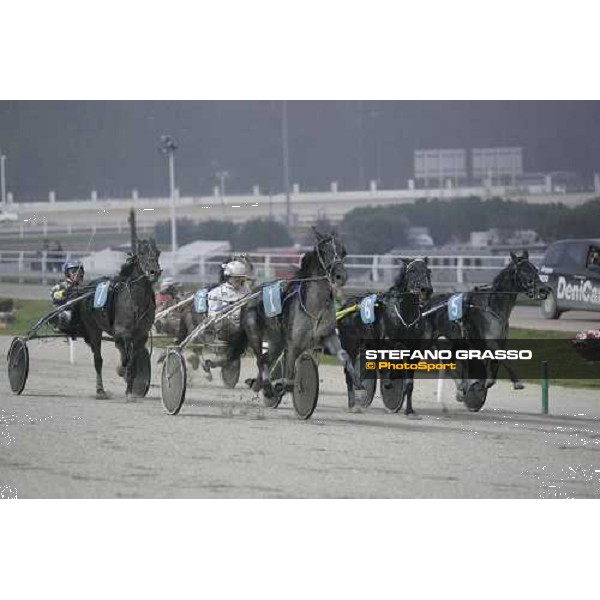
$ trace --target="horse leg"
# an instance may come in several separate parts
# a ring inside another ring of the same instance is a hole
[[[115,338],[115,345],[119,352],[120,356],[120,364],[116,366],[116,371],[119,377],[123,377],[126,375],[127,359],[127,350],[125,342],[120,338]]]
[[[344,364],[344,372],[347,389],[348,397],[348,409],[354,409],[356,402],[356,396],[355,392],[353,378]]]
[[[249,310],[243,313],[242,322],[242,326],[248,342],[255,356],[257,367],[257,375],[255,378],[246,380],[246,384],[250,386],[255,393],[263,389],[265,378],[268,382],[269,368],[268,353],[264,356],[263,349],[263,337],[261,329],[259,325],[255,310]]]
[[[502,365],[508,373],[512,382],[514,390],[520,390],[525,388],[524,384],[520,380],[516,372],[513,368],[509,360],[507,359],[499,361],[499,366]]]
[[[101,332],[99,331],[89,338],[89,342],[93,355],[95,371],[96,371],[96,399],[105,399],[109,397],[104,389],[102,377],[102,373],[103,359],[101,353]]]
[[[416,415],[413,409],[412,404],[412,396],[414,388],[414,372],[408,372],[405,379],[405,383],[403,393],[405,396],[406,402],[406,406],[404,412],[405,416]]]
[[[348,353],[341,345],[339,337],[337,333],[333,333],[324,339],[323,343],[329,352],[338,359],[348,373],[352,380],[355,390],[365,390],[360,379],[359,375],[354,367],[352,359]]]
[[[145,342],[138,340],[133,340],[128,342],[127,343],[128,355],[129,359],[127,363],[125,376],[126,382],[126,401],[130,402],[135,401],[132,393],[133,385],[137,372],[137,358],[141,352]]]

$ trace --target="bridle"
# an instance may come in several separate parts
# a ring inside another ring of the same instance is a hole
[[[536,283],[535,278],[528,278],[524,276],[522,266],[528,264],[537,274],[537,269],[527,260],[522,259],[515,263],[514,264],[514,269],[512,275],[513,282],[518,291],[524,291],[530,299],[536,299]]]
[[[396,304],[393,305],[395,313],[402,324],[406,329],[413,327],[424,316],[420,300],[417,307],[418,316],[410,323],[406,323],[399,310],[398,309]],[[405,275],[418,263],[427,264],[424,258],[414,258],[406,266]],[[401,292],[400,295],[411,295],[421,297],[421,290],[408,290],[405,292]],[[418,287],[424,287],[426,283],[430,285],[430,282],[424,281],[419,279],[415,282]]]
[[[343,258],[338,253],[335,242],[335,238],[332,234],[322,239],[315,245],[315,250],[320,264],[325,274],[325,278],[328,280],[330,285],[334,286],[332,279],[332,274],[336,267],[343,266]],[[320,250],[321,244],[330,243],[333,251],[333,257],[328,266],[324,260]]]

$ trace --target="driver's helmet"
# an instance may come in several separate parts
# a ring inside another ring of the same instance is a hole
[[[74,273],[78,275],[81,279],[84,275],[84,269],[83,265],[79,262],[73,261],[67,261],[63,266],[63,270],[65,277],[69,277],[69,275]]]
[[[241,277],[248,278],[248,275],[246,265],[240,261],[235,260],[228,263],[224,265],[224,275],[227,277]]]
[[[161,280],[159,287],[159,291],[162,292],[166,292],[175,287],[175,281],[173,277],[166,277]]]

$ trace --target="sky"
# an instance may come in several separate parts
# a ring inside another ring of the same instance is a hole
[[[268,193],[279,193],[283,190],[282,101],[0,101],[0,148],[6,156],[7,187],[17,200],[46,199],[52,189],[58,199],[88,198],[94,188],[100,197],[127,197],[135,187],[141,197],[167,195],[169,184],[166,158],[158,151],[160,135],[169,133],[177,140],[176,183],[181,195],[208,195],[217,183],[216,172],[227,170],[226,193],[250,193],[255,184]],[[589,178],[600,169],[600,101],[288,101],[287,106],[289,138],[290,181],[309,191],[328,189],[331,181],[338,181],[340,190],[362,188],[370,179],[379,179],[381,188],[405,187],[413,172],[413,151],[418,149],[520,146],[524,148],[524,165],[526,172],[576,171]]]

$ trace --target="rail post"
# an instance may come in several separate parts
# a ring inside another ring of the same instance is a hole
[[[74,364],[75,362],[75,344],[73,339],[69,337],[69,356],[70,364]]]
[[[462,256],[457,258],[457,283],[459,284],[463,284],[464,282],[464,265],[463,258]]]
[[[24,280],[23,279],[23,275],[22,275],[24,268],[24,251],[19,251],[18,261],[19,283],[22,284]]]
[[[45,249],[42,253],[41,270],[42,279],[42,283],[45,285],[47,282],[47,252]]]
[[[547,361],[542,361],[541,366],[541,380],[542,402],[542,414],[548,414],[549,383],[548,372],[548,365]]]

